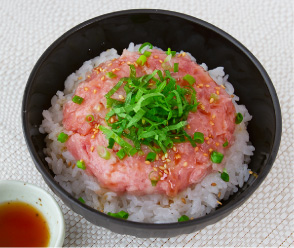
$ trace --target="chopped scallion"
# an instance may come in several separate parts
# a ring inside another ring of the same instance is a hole
[[[237,113],[236,115],[235,122],[236,124],[240,124],[243,120],[243,115],[241,113]]]
[[[107,214],[110,216],[117,218],[123,219],[127,219],[129,215],[128,213],[124,211],[119,211],[121,212],[115,213],[108,212]]]
[[[143,55],[147,57],[150,57],[151,53],[152,52],[146,51],[144,51]]]
[[[149,152],[146,157],[146,161],[154,162],[156,157],[156,153],[152,152]]]
[[[107,72],[106,75],[108,78],[113,79],[111,78],[115,78],[118,76],[112,72]]]
[[[200,132],[196,132],[195,131],[194,136],[193,138],[195,142],[200,144],[204,143],[204,134]]]
[[[210,156],[212,162],[215,163],[221,163],[223,159],[224,155],[222,153],[215,151],[213,151]]]
[[[137,60],[136,63],[141,66],[143,66],[146,62],[147,61],[147,57],[145,55],[141,55]]]
[[[160,174],[159,176],[158,172],[154,171],[151,171],[149,174],[149,178],[151,182],[151,184],[154,188],[155,187],[160,179]]]
[[[226,142],[223,143],[223,147],[227,147],[229,143],[228,143],[227,139]]]
[[[139,49],[139,52],[142,53],[142,49],[146,47],[147,46],[149,46],[149,49],[152,49],[153,47],[153,45],[151,43],[147,42],[146,42],[142,44]]]
[[[62,132],[58,135],[57,139],[59,142],[64,143],[68,140],[69,136],[63,132]]]
[[[108,143],[109,141],[107,148],[112,149],[115,143],[115,140],[111,138],[109,138]]]
[[[88,123],[95,121],[94,120],[94,116],[92,115],[87,115],[85,119]]]
[[[169,47],[168,50],[166,52],[167,55],[172,55],[173,58],[176,54],[176,51],[171,51],[171,50]]]
[[[79,96],[75,95],[72,99],[73,102],[78,104],[81,105],[84,100],[85,99]]]
[[[229,182],[229,174],[228,174],[226,169],[225,168],[221,174],[221,179],[226,182]]]
[[[196,82],[195,78],[189,74],[186,74],[183,78],[183,80],[187,81],[191,86]]]
[[[97,150],[98,155],[102,158],[106,160],[109,160],[111,155],[109,151],[103,146],[99,146],[101,145],[97,146],[96,150]]]
[[[182,215],[178,220],[178,222],[181,222],[190,220],[190,218],[188,216],[184,215]]]
[[[81,197],[78,198],[78,199],[81,203],[85,204],[85,200]]]
[[[179,70],[179,63],[174,63],[174,72],[178,72]]]
[[[84,170],[86,169],[86,166],[84,161],[83,160],[79,160],[76,162],[76,166],[81,169]]]

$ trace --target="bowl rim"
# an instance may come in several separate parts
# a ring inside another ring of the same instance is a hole
[[[215,26],[207,22],[192,16],[178,12],[159,9],[131,9],[107,13],[87,20],[75,26],[66,32],[53,42],[43,53],[36,63],[28,79],[24,92],[22,104],[22,127],[27,146],[33,160],[37,168],[44,178],[46,182],[50,182],[50,186],[54,188],[62,197],[66,197],[71,204],[77,207],[81,208],[85,211],[94,213],[105,219],[111,218],[113,222],[135,228],[160,230],[158,229],[174,229],[204,224],[213,220],[214,219],[222,219],[245,202],[254,192],[264,180],[272,167],[278,151],[281,139],[282,125],[281,111],[279,101],[274,87],[269,76],[261,64],[253,54],[242,44],[226,32]],[[246,194],[238,200],[234,199],[230,201],[230,204],[226,205],[207,215],[191,220],[183,222],[159,223],[152,223],[138,222],[120,219],[112,217],[84,204],[83,204],[66,191],[56,182],[51,180],[51,176],[49,172],[41,166],[42,162],[38,157],[28,131],[26,108],[28,100],[28,91],[29,93],[33,81],[40,67],[56,46],[65,39],[79,30],[89,25],[106,19],[129,14],[157,14],[171,16],[183,19],[201,26],[216,33],[233,44],[239,49],[248,57],[258,70],[263,78],[270,94],[273,104],[276,117],[274,143],[272,147],[272,151],[268,159],[268,162],[262,172],[258,176],[250,187],[246,188]]]
[[[22,191],[22,190],[18,191],[19,195],[27,195],[32,191],[36,192],[40,194],[40,198],[45,198],[52,203],[57,212],[56,212],[55,216],[56,216],[60,224],[60,232],[55,232],[56,234],[56,238],[55,243],[49,244],[54,246],[52,247],[60,247],[63,245],[65,237],[65,223],[63,214],[61,209],[54,197],[45,190],[37,185],[22,181],[18,180],[0,180],[0,186],[9,186],[10,189],[26,189],[24,188],[25,186],[27,190]],[[42,210],[38,209],[38,210],[43,213],[45,220],[46,218],[44,213],[48,207],[43,208]],[[51,230],[55,230],[56,226],[52,225],[53,226],[50,226],[48,221],[48,225]],[[0,199],[0,204],[1,204],[7,201],[1,201]],[[29,205],[35,207],[33,204],[29,203]],[[15,200],[17,201],[21,201],[22,203],[22,200]],[[50,234],[50,238],[51,240],[51,236]]]

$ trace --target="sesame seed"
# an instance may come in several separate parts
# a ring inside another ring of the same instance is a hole
[[[100,131],[98,130],[97,130],[93,133],[96,134]]]
[[[188,165],[187,161],[186,163],[185,161],[183,164],[184,167],[187,167]]]
[[[205,137],[205,140],[209,140],[209,137]]]
[[[211,86],[207,84],[204,86],[208,88]]]
[[[168,169],[167,171],[165,168],[164,173],[168,175],[169,174]]]
[[[168,163],[172,161],[170,159],[166,159],[166,160]]]
[[[221,194],[221,192],[218,193],[218,198],[220,198]]]
[[[156,160],[159,160],[159,156],[160,155],[156,154]]]
[[[159,166],[159,169],[164,170],[165,169],[164,166]]]
[[[94,133],[91,137],[91,139],[94,139],[95,137]]]
[[[82,76],[81,76],[77,79],[80,80],[82,79]]]
[[[199,83],[199,87],[203,87],[203,86],[202,82],[200,85]]]
[[[111,124],[112,123],[114,122],[114,118],[112,116],[110,119]]]
[[[181,158],[181,156],[182,155],[178,154],[174,157],[177,159]]]
[[[223,85],[220,86],[224,89],[225,89],[225,86]]]
[[[212,103],[214,102],[214,98],[210,98],[209,102]]]
[[[182,54],[183,58],[186,54],[184,51]]]
[[[71,166],[71,162],[68,162],[68,166]]]
[[[99,70],[101,73],[103,69],[100,67]]]
[[[168,158],[168,153],[165,153],[165,158]]]
[[[138,64],[135,62],[133,63],[135,67],[138,67]]]
[[[75,164],[73,164],[72,167],[73,169],[75,166]]]
[[[216,90],[219,90],[221,88],[219,87],[215,87]]]
[[[105,76],[102,76],[101,79],[103,82],[105,78]]]
[[[209,141],[205,142],[209,145],[211,142]]]
[[[249,174],[253,174],[253,171],[249,170]]]
[[[173,151],[177,151],[177,149],[174,145],[173,147]]]
[[[149,165],[150,163],[150,161],[145,161],[145,164]]]
[[[80,162],[84,162],[84,160],[82,159],[80,159]]]
[[[121,65],[125,63],[125,61],[123,61],[122,60]]]
[[[187,128],[190,129],[191,129],[190,125],[188,123]]]
[[[181,198],[181,200],[185,205],[186,203],[186,199],[185,198]]]
[[[126,98],[122,95],[119,95],[119,98],[123,100]]]
[[[234,95],[231,95],[231,98],[234,98]]]
[[[210,125],[212,125],[213,127],[214,123],[215,122],[210,121]]]
[[[86,91],[88,91],[88,88],[86,87],[83,89]]]
[[[210,154],[213,150],[211,147],[209,150]]]
[[[113,72],[115,72],[115,69],[110,70]]]
[[[173,138],[178,139],[180,138],[177,136]]]
[[[219,146],[219,143],[217,142],[214,144],[217,146]]]
[[[217,116],[214,114],[210,117],[213,119]]]
[[[161,160],[165,160],[165,156],[163,155],[161,158]]]
[[[167,168],[167,164],[164,164],[164,168],[166,169]]]
[[[216,186],[218,184],[215,183],[211,183],[211,186]]]
[[[96,88],[95,90],[94,88],[93,93],[96,94],[97,92]]]
[[[99,104],[96,109],[98,112],[102,109],[101,108]]]
[[[105,70],[107,69],[102,69],[103,72],[107,71]]]
[[[111,63],[110,63],[106,66],[111,66],[113,64]]]
[[[162,176],[163,176],[162,172],[158,172],[159,175]]]
[[[156,59],[159,57],[156,55],[152,56]]]
[[[87,78],[90,78],[90,75],[88,75]]]
[[[216,94],[219,95],[219,91],[217,89]]]
[[[216,202],[220,205],[221,205],[223,204],[219,201]]]
[[[152,170],[157,171],[157,168],[155,167],[152,168],[154,169]]]
[[[92,153],[94,151],[94,147],[92,145],[91,150]]]
[[[163,61],[161,60],[157,60],[161,63],[163,63]]]
[[[129,65],[132,63],[129,61],[126,63]]]
[[[205,153],[203,155],[208,157],[208,155],[209,154]]]
[[[199,149],[199,147],[195,147],[195,148],[196,153]]]

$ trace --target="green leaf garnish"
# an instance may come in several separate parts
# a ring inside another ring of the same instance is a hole
[[[182,215],[178,220],[178,222],[181,222],[190,220],[190,218],[188,216],[184,215]]]
[[[76,166],[81,169],[84,170],[86,169],[86,166],[84,161],[80,160],[79,159],[76,163]]]
[[[156,157],[156,153],[152,152],[149,152],[146,157],[146,161],[154,162]]]
[[[191,85],[193,85],[196,81],[194,77],[189,74],[187,74],[182,78],[189,83]]]
[[[129,215],[128,213],[124,211],[119,211],[121,212],[115,213],[108,212],[107,215],[117,218],[123,219],[127,219]]]
[[[204,143],[204,134],[200,132],[195,132],[194,135],[194,140],[195,142],[200,144]]]
[[[111,78],[115,78],[118,76],[112,72],[107,72],[106,75],[108,78],[113,79]]]

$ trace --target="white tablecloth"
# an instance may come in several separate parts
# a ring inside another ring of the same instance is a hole
[[[293,161],[294,151],[293,147],[294,105],[293,60],[293,1],[289,0],[266,1],[256,0],[229,1],[219,0],[215,1],[155,0],[126,0],[74,1],[68,0],[42,1],[0,0],[0,7],[0,117],[0,179],[19,180],[35,184],[52,193],[33,164],[24,140],[21,127],[21,107],[22,95],[29,75],[38,58],[49,45],[67,30],[86,20],[99,15],[119,10],[139,8],[154,8],[172,10],[188,14],[209,22],[226,31],[242,43],[256,56],[266,69],[273,82],[280,100],[283,118],[283,132],[281,144],[277,158],[270,173],[258,190],[253,194],[247,202],[226,218],[216,224],[197,232],[168,239],[153,238],[149,239],[142,239],[113,233],[105,229],[91,224],[65,206],[60,199],[55,196],[64,214],[66,225],[66,235],[64,246],[88,246],[105,247],[140,246],[144,247],[151,246],[183,247],[192,246],[293,246]]]

